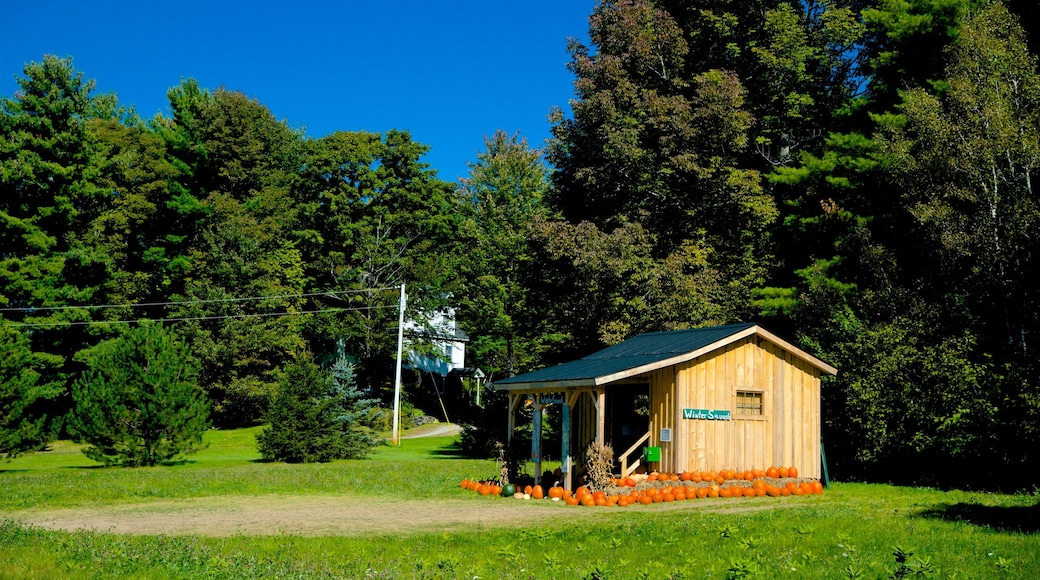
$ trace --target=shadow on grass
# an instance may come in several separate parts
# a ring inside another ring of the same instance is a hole
[[[1004,532],[1019,532],[1033,534],[1040,532],[1040,504],[1035,504],[1031,506],[993,506],[964,502],[953,504],[943,504],[921,512],[920,517],[940,519],[947,521],[962,521]]]
[[[464,454],[460,446],[456,443],[451,445],[436,449],[430,450],[430,457],[438,459],[472,459],[474,458]]]

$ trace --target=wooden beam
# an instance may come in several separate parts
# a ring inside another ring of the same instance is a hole
[[[596,389],[596,398],[595,396],[597,418],[596,433],[596,443],[601,446],[605,444],[605,388],[600,387]]]
[[[565,394],[566,399],[565,404],[568,406],[573,408],[576,403],[578,399],[585,391],[579,389],[575,389],[567,392]]]
[[[565,489],[571,490],[570,450],[571,440],[571,406],[565,402],[562,406],[561,447],[561,468],[563,483]]]
[[[542,408],[540,397],[536,396],[533,402],[532,433],[532,439],[531,444],[532,446],[531,459],[534,464],[534,479],[536,485],[540,483],[542,462],[541,455]]]
[[[523,397],[523,395],[510,393],[509,396],[508,406],[507,433],[507,447],[511,442],[512,437],[515,429],[515,413],[520,401]]]

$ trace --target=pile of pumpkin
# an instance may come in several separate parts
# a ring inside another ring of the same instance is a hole
[[[602,506],[626,506],[634,504],[664,503],[707,498],[771,497],[822,494],[823,486],[819,480],[798,479],[798,471],[793,467],[772,467],[766,470],[690,472],[672,474],[656,472],[611,480],[611,486],[604,490],[593,491],[584,486],[578,487],[573,493],[557,485],[545,488],[540,485],[528,485],[521,489],[511,483],[503,485],[493,480],[475,481],[464,478],[459,487],[484,495],[532,499],[548,498],[554,501],[562,501],[569,505]]]

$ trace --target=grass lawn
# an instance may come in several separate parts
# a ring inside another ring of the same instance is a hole
[[[370,459],[311,465],[257,463],[253,429],[209,432],[207,449],[179,465],[155,468],[99,469],[68,443],[56,443],[51,450],[0,464],[0,578],[336,578],[885,578],[889,577],[1040,578],[1040,512],[1036,495],[1006,495],[848,483],[835,485],[822,496],[696,500],[672,504],[601,508],[571,507],[555,503],[484,497],[457,487],[460,479],[492,476],[495,463],[458,457],[450,437],[404,439],[398,448],[380,447]],[[163,532],[70,531],[25,522],[41,515],[97,519],[99,530],[122,517],[141,520],[171,518],[202,527]],[[274,517],[287,531],[246,526],[244,533],[228,528],[229,517]]]

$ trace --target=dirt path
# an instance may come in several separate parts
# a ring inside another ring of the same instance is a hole
[[[683,509],[713,512],[750,511],[783,507],[782,503],[773,501],[762,505],[735,504],[726,505],[726,500],[708,500],[623,508],[574,508],[547,501],[528,501],[507,499],[387,500],[364,498],[313,496],[262,496],[258,497],[209,497],[138,504],[0,513],[0,520],[7,517],[44,528],[68,530],[95,530],[109,533],[225,536],[230,535],[276,535],[285,534],[307,536],[392,534],[497,527],[512,527],[527,523],[565,517],[568,521],[609,517],[620,509],[653,511]]]
[[[435,423],[411,430],[400,438],[404,439],[408,439],[424,437],[429,437],[452,436],[460,434],[462,428],[457,425],[452,423]]]
[[[367,498],[308,496],[264,496],[260,497],[208,497],[140,504],[11,513],[1,515],[45,528],[71,530],[92,529],[111,533],[132,534],[268,535],[289,534],[309,536],[412,532],[416,530],[447,530],[485,525],[489,527],[507,526],[560,515],[566,506],[538,503],[491,499],[486,501],[448,500],[429,501],[403,500],[398,501]]]

